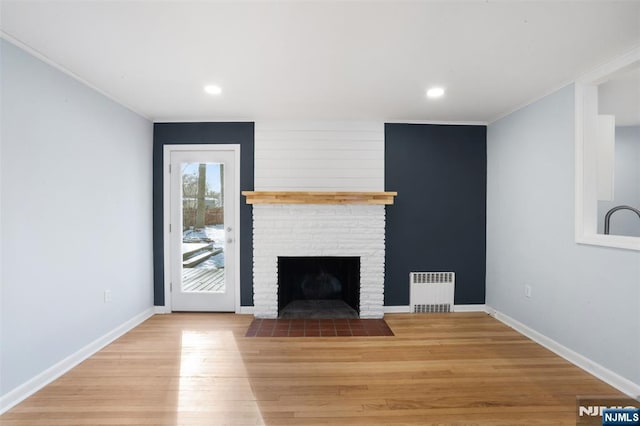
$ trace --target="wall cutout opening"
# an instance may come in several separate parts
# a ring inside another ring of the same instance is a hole
[[[330,318],[359,318],[360,277],[360,257],[278,257],[278,318],[305,318],[309,319]]]
[[[638,188],[638,139],[640,124],[638,112],[640,93],[637,88],[640,77],[640,48],[636,48],[585,75],[576,82],[576,137],[575,162],[576,242],[635,250],[640,250],[639,220],[640,200],[637,196]]]

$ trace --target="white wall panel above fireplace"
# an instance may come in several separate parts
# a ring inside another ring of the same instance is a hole
[[[367,122],[255,122],[255,191],[293,190],[336,191],[384,191],[384,124]]]

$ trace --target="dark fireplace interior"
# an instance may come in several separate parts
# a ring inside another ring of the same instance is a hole
[[[359,318],[360,269],[360,257],[278,257],[278,312],[280,318]]]

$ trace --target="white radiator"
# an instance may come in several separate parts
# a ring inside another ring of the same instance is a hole
[[[410,303],[412,312],[453,312],[455,283],[455,272],[410,272]]]

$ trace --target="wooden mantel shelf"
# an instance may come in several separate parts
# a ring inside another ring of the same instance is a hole
[[[377,205],[384,204],[389,205],[393,204],[397,192],[327,192],[283,191],[242,191],[242,195],[245,195],[247,204],[362,204]]]

